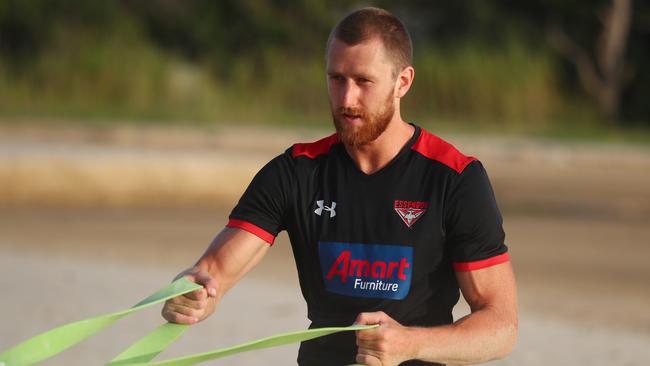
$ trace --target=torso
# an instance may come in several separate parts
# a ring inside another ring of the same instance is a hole
[[[326,143],[294,146],[292,154],[296,162],[295,210],[291,214],[286,228],[291,240],[299,274],[302,291],[308,305],[308,315],[314,327],[338,325],[349,325],[360,312],[381,310],[405,325],[436,325],[452,323],[451,310],[458,300],[459,294],[450,260],[446,255],[444,223],[444,203],[450,181],[458,172],[444,163],[425,156],[413,147],[424,138],[433,136],[417,128],[412,138],[394,159],[380,170],[370,175],[361,172],[335,137],[331,136]],[[472,159],[460,155],[455,157],[467,165]]]

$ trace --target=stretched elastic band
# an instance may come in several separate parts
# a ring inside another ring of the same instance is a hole
[[[47,331],[27,340],[0,354],[0,364],[3,363],[7,366],[22,366],[31,365],[51,357],[88,338],[125,316],[137,311],[180,295],[202,288],[203,287],[192,282],[186,278],[181,278],[146,298],[138,303],[130,309],[91,318],[67,324]]]
[[[175,366],[193,365],[198,363],[252,350],[274,347],[309,340],[339,332],[371,329],[380,325],[355,325],[347,327],[335,327],[311,329],[302,331],[283,333],[261,339],[207,352],[156,362],[150,362],[189,328],[185,325],[167,323],[162,325],[130,346],[106,365],[110,366],[158,365]],[[153,305],[198,289],[203,287],[183,277],[177,280],[141,301],[130,309],[91,318],[67,324],[47,331],[27,340],[0,354],[0,366],[27,366],[45,360],[90,337],[119,319],[127,315]]]

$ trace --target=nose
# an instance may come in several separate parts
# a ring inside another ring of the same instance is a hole
[[[340,102],[341,107],[354,107],[358,105],[359,89],[352,80],[348,80],[340,85]]]

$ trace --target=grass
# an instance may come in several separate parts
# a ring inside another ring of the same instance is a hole
[[[34,60],[23,65],[13,65],[0,57],[0,119],[13,124],[39,119],[44,124],[78,124],[102,127],[117,123],[138,124],[188,124],[196,126],[233,123],[248,123],[289,126],[329,126],[330,119],[322,55],[302,55],[282,49],[263,50],[259,59],[240,58],[229,70],[218,70],[219,60],[188,60],[156,48],[142,36],[142,32],[126,19],[112,32],[104,34],[71,28],[59,28],[53,37],[54,41]],[[647,144],[650,140],[648,129],[641,127],[628,129],[609,125],[600,118],[593,104],[565,93],[554,76],[556,66],[546,51],[533,49],[514,38],[499,46],[488,46],[471,42],[450,47],[419,47],[415,56],[416,78],[412,89],[403,102],[403,117],[423,125],[447,130],[474,133],[493,132],[530,135],[566,139],[584,139],[623,140]]]

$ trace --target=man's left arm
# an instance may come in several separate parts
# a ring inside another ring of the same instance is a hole
[[[358,347],[357,362],[371,366],[380,365],[396,365],[406,360],[415,359],[446,364],[474,364],[505,357],[512,349],[516,341],[518,324],[517,315],[516,285],[511,263],[507,262],[476,270],[456,272],[459,286],[471,309],[471,313],[450,325],[434,327],[404,327],[383,312],[361,313],[357,319],[356,324],[382,324],[377,328],[357,332],[357,343]]]

